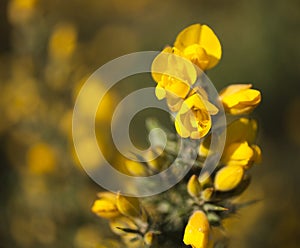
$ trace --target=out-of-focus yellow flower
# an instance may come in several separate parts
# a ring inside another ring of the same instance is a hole
[[[221,191],[228,191],[232,190],[237,187],[240,182],[242,181],[244,174],[244,170],[242,166],[238,165],[232,165],[230,166],[226,166],[219,170],[216,175],[215,177],[214,186],[216,190]]]
[[[186,245],[190,245],[194,248],[207,248],[208,244],[210,228],[208,220],[204,212],[200,211],[195,211],[190,218],[186,227],[185,230],[183,241]]]
[[[53,59],[62,60],[69,58],[74,51],[77,43],[77,32],[74,26],[70,24],[64,23],[59,25],[54,29],[54,30],[50,38],[49,45],[49,53],[50,55]]]
[[[126,160],[125,163],[126,168],[128,171],[130,175],[134,176],[138,176],[143,177],[141,176],[146,176],[148,175],[148,171],[145,165],[139,162],[131,160]]]
[[[143,212],[141,207],[140,202],[138,198],[125,196],[118,194],[117,197],[117,202],[116,202],[119,212],[126,216],[131,217],[141,217]]]
[[[211,119],[211,115],[217,114],[218,110],[215,106],[205,99],[196,93],[190,96],[185,100],[180,109],[176,117],[175,122],[175,126],[178,133],[181,137],[186,138],[199,139],[203,137],[208,133],[210,129],[212,124]]]
[[[187,184],[187,190],[190,196],[194,197],[198,197],[200,195],[201,191],[201,185],[199,181],[198,182],[198,177],[196,175],[192,175]]]
[[[33,14],[34,14],[36,5],[38,1],[36,0],[11,0],[13,1],[9,1],[8,10],[8,14],[11,22],[14,23],[20,23],[28,21]]]
[[[97,215],[103,218],[112,219],[110,218],[115,218],[121,215],[117,207],[116,203],[117,199],[115,194],[108,192],[101,192],[97,194],[100,199],[96,200],[93,205],[91,210]]]
[[[54,151],[48,144],[44,143],[37,143],[30,148],[27,154],[27,162],[30,172],[37,174],[42,174],[51,172],[55,169],[56,161],[56,156]]]
[[[261,95],[260,91],[253,89],[251,89],[252,85],[250,84],[235,84],[227,87],[220,92],[220,98],[223,104],[225,111],[231,114],[236,115],[245,114],[249,113],[257,107],[261,100]]]
[[[190,90],[190,86],[196,82],[197,74],[194,65],[188,60],[180,56],[179,57],[180,53],[176,48],[166,47],[153,61],[151,70],[153,79],[157,82],[157,85],[155,93],[158,99],[160,100],[164,98],[171,98],[171,102],[175,100],[178,101],[185,98],[188,94]]]
[[[217,37],[211,28],[206,25],[195,24],[186,28],[179,33],[174,44],[174,47],[181,51],[184,57],[185,57],[201,68],[203,70],[211,69],[213,67],[218,63],[221,58],[222,52],[221,45]]]
[[[261,152],[260,148],[256,145],[249,145],[248,142],[244,141],[245,142],[238,142],[230,144],[224,151],[221,161],[225,164],[228,165],[240,165],[247,169],[253,165],[254,163],[258,164],[261,160]]]

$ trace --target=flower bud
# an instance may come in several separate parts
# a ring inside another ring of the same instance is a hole
[[[189,220],[187,225],[186,226],[183,241],[186,245],[190,245],[194,248],[205,248],[208,246],[208,242],[210,227],[208,220],[204,212],[200,211],[195,211],[192,215]]]
[[[100,217],[109,219],[114,218],[120,216],[120,213],[116,205],[116,195],[112,193],[106,192],[102,192],[97,194],[101,198],[97,200],[96,200],[93,205],[91,210],[97,215]]]
[[[201,193],[201,198],[205,201],[210,201],[214,192],[214,188],[211,187],[209,188],[204,189]]]
[[[261,151],[259,147],[255,145],[251,145],[251,147],[246,141],[244,142],[239,142],[233,143],[225,148],[224,151],[222,159],[221,159],[224,164],[229,165],[240,165],[244,167],[246,169],[250,168],[254,163],[259,163],[261,160]]]
[[[148,175],[148,172],[145,166],[142,164],[138,162],[130,160],[126,160],[125,163],[125,165],[130,175],[135,176],[143,177]]]
[[[129,197],[118,194],[117,197],[117,202],[116,202],[119,212],[126,216],[131,217],[141,217],[142,213],[142,210],[140,204],[139,199],[134,197]]]
[[[217,173],[215,177],[214,186],[216,190],[221,191],[228,191],[232,190],[238,186],[242,179],[244,174],[244,170],[242,166],[238,165],[233,165],[229,166],[226,166],[217,172]]]
[[[201,186],[196,175],[192,175],[187,184],[187,190],[190,196],[194,197],[198,197],[200,195],[201,191]]]

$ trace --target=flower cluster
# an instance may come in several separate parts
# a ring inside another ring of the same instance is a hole
[[[106,192],[101,192],[97,194],[99,198],[95,201],[92,207],[92,211],[98,216],[109,220],[109,224],[111,229],[115,234],[120,235],[125,244],[131,247],[145,247],[153,245],[154,236],[159,233],[151,230],[148,222],[148,215],[147,213],[141,204],[138,198],[122,196],[123,195]]]
[[[210,247],[224,241],[213,238],[213,229],[222,226],[222,220],[235,213],[239,207],[231,201],[232,197],[239,195],[246,189],[250,181],[249,171],[253,165],[261,162],[261,149],[256,143],[258,125],[255,120],[244,115],[251,113],[259,104],[261,100],[261,95],[260,91],[253,89],[251,84],[233,84],[220,91],[219,98],[213,102],[205,88],[196,83],[198,79],[205,71],[214,67],[221,60],[222,51],[220,42],[214,32],[206,25],[194,24],[181,31],[175,41],[173,47],[167,46],[154,60],[152,66],[152,77],[157,84],[155,94],[159,100],[165,99],[170,110],[177,115],[173,120],[178,136],[166,130],[168,141],[163,153],[160,147],[154,147],[149,152],[148,162],[125,161],[125,167],[128,174],[134,176],[149,176],[167,168],[175,160],[180,140],[184,138],[191,154],[186,154],[178,166],[184,165],[192,157],[192,153],[197,153],[197,158],[190,173],[176,186],[162,194],[144,199],[140,199],[104,192],[98,195],[100,199],[96,200],[91,210],[101,217],[109,219],[111,228],[116,234],[120,235],[128,247],[144,247],[178,247],[183,243],[194,248],[203,248]],[[210,174],[200,173],[203,168],[203,162],[212,152],[210,147],[212,137],[211,130],[214,117],[224,110],[229,124],[219,131],[221,137],[226,137],[223,152],[214,172]],[[147,122],[150,126],[163,127],[159,123],[152,120]]]

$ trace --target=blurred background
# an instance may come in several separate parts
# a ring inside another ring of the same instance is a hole
[[[279,1],[213,0],[166,1],[150,0],[85,0],[60,1],[54,0],[0,0],[0,152],[1,156],[0,181],[0,247],[64,247],[91,248],[100,243],[112,247],[115,241],[105,221],[95,217],[89,210],[97,192],[101,189],[83,171],[74,154],[71,132],[72,109],[80,87],[92,72],[111,59],[136,51],[160,50],[167,44],[172,44],[178,32],[192,23],[205,23],[214,29],[223,46],[223,57],[219,65],[207,73],[218,90],[230,83],[249,82],[262,91],[263,102],[254,115],[260,122],[259,142],[263,151],[264,159],[263,164],[252,169],[253,179],[250,187],[242,197],[244,201],[258,199],[262,201],[240,211],[238,215],[224,224],[231,239],[230,247],[300,247],[300,224],[299,220],[300,190],[297,183],[300,172],[300,78],[299,70],[300,45],[300,2],[296,0]],[[108,125],[113,109],[125,91],[114,89],[105,98],[97,115],[96,121],[100,146],[104,147],[108,159],[113,157],[117,164],[122,164],[122,158],[116,158],[109,148]],[[91,99],[87,99],[87,109],[97,91],[91,92]],[[91,153],[88,139],[84,147]],[[121,87],[130,92],[128,84]],[[136,82],[135,87],[139,88],[143,83]]]

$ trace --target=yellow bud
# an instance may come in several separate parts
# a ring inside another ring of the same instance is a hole
[[[149,175],[148,174],[148,172],[145,166],[142,164],[138,162],[130,160],[126,160],[125,163],[125,165],[130,175],[136,176],[140,176],[140,177]]]
[[[232,190],[238,186],[242,179],[244,174],[244,170],[242,166],[238,165],[233,165],[229,166],[226,166],[217,172],[214,183],[215,189],[219,191],[228,191]]]
[[[161,154],[160,156],[156,157],[156,153],[154,151],[150,150],[147,154],[147,163],[150,169],[154,171],[154,172],[158,172],[162,170],[163,167],[166,163],[164,155],[163,155],[161,150],[157,147],[158,152]]]
[[[183,241],[186,245],[190,245],[194,248],[207,248],[210,229],[209,223],[207,218],[204,212],[200,211],[195,211],[190,218],[186,227],[185,230]]]
[[[109,219],[114,218],[120,216],[120,213],[117,208],[116,203],[116,195],[112,193],[106,192],[101,192],[103,193],[98,193],[98,197],[99,195],[100,199],[96,200],[93,205],[91,210],[97,215],[100,217]]]
[[[131,217],[141,217],[142,215],[142,210],[140,204],[139,199],[134,197],[129,197],[118,194],[117,197],[117,207],[120,213],[121,213],[126,216]]]
[[[255,164],[258,164],[262,162],[262,153],[260,147],[256,145],[253,145],[251,146],[254,152],[254,155],[253,160]]]
[[[214,188],[210,187],[212,188],[207,188],[202,191],[201,194],[201,198],[205,201],[210,201],[214,192]]]
[[[148,231],[144,236],[144,241],[146,245],[151,246],[153,243],[154,236],[154,232],[152,231]]]
[[[200,195],[201,191],[201,186],[196,175],[192,175],[187,184],[187,190],[190,196],[194,197],[198,197]]]
[[[211,178],[208,172],[204,172],[206,173],[201,174],[198,179],[202,188],[205,188],[211,185],[212,183]]]
[[[244,169],[249,169],[254,163],[258,163],[261,162],[261,152],[260,148],[256,145],[252,145],[250,146],[246,141],[244,142],[239,142],[230,144],[229,146],[225,147],[221,161],[225,164],[228,165],[240,165],[244,167]]]

